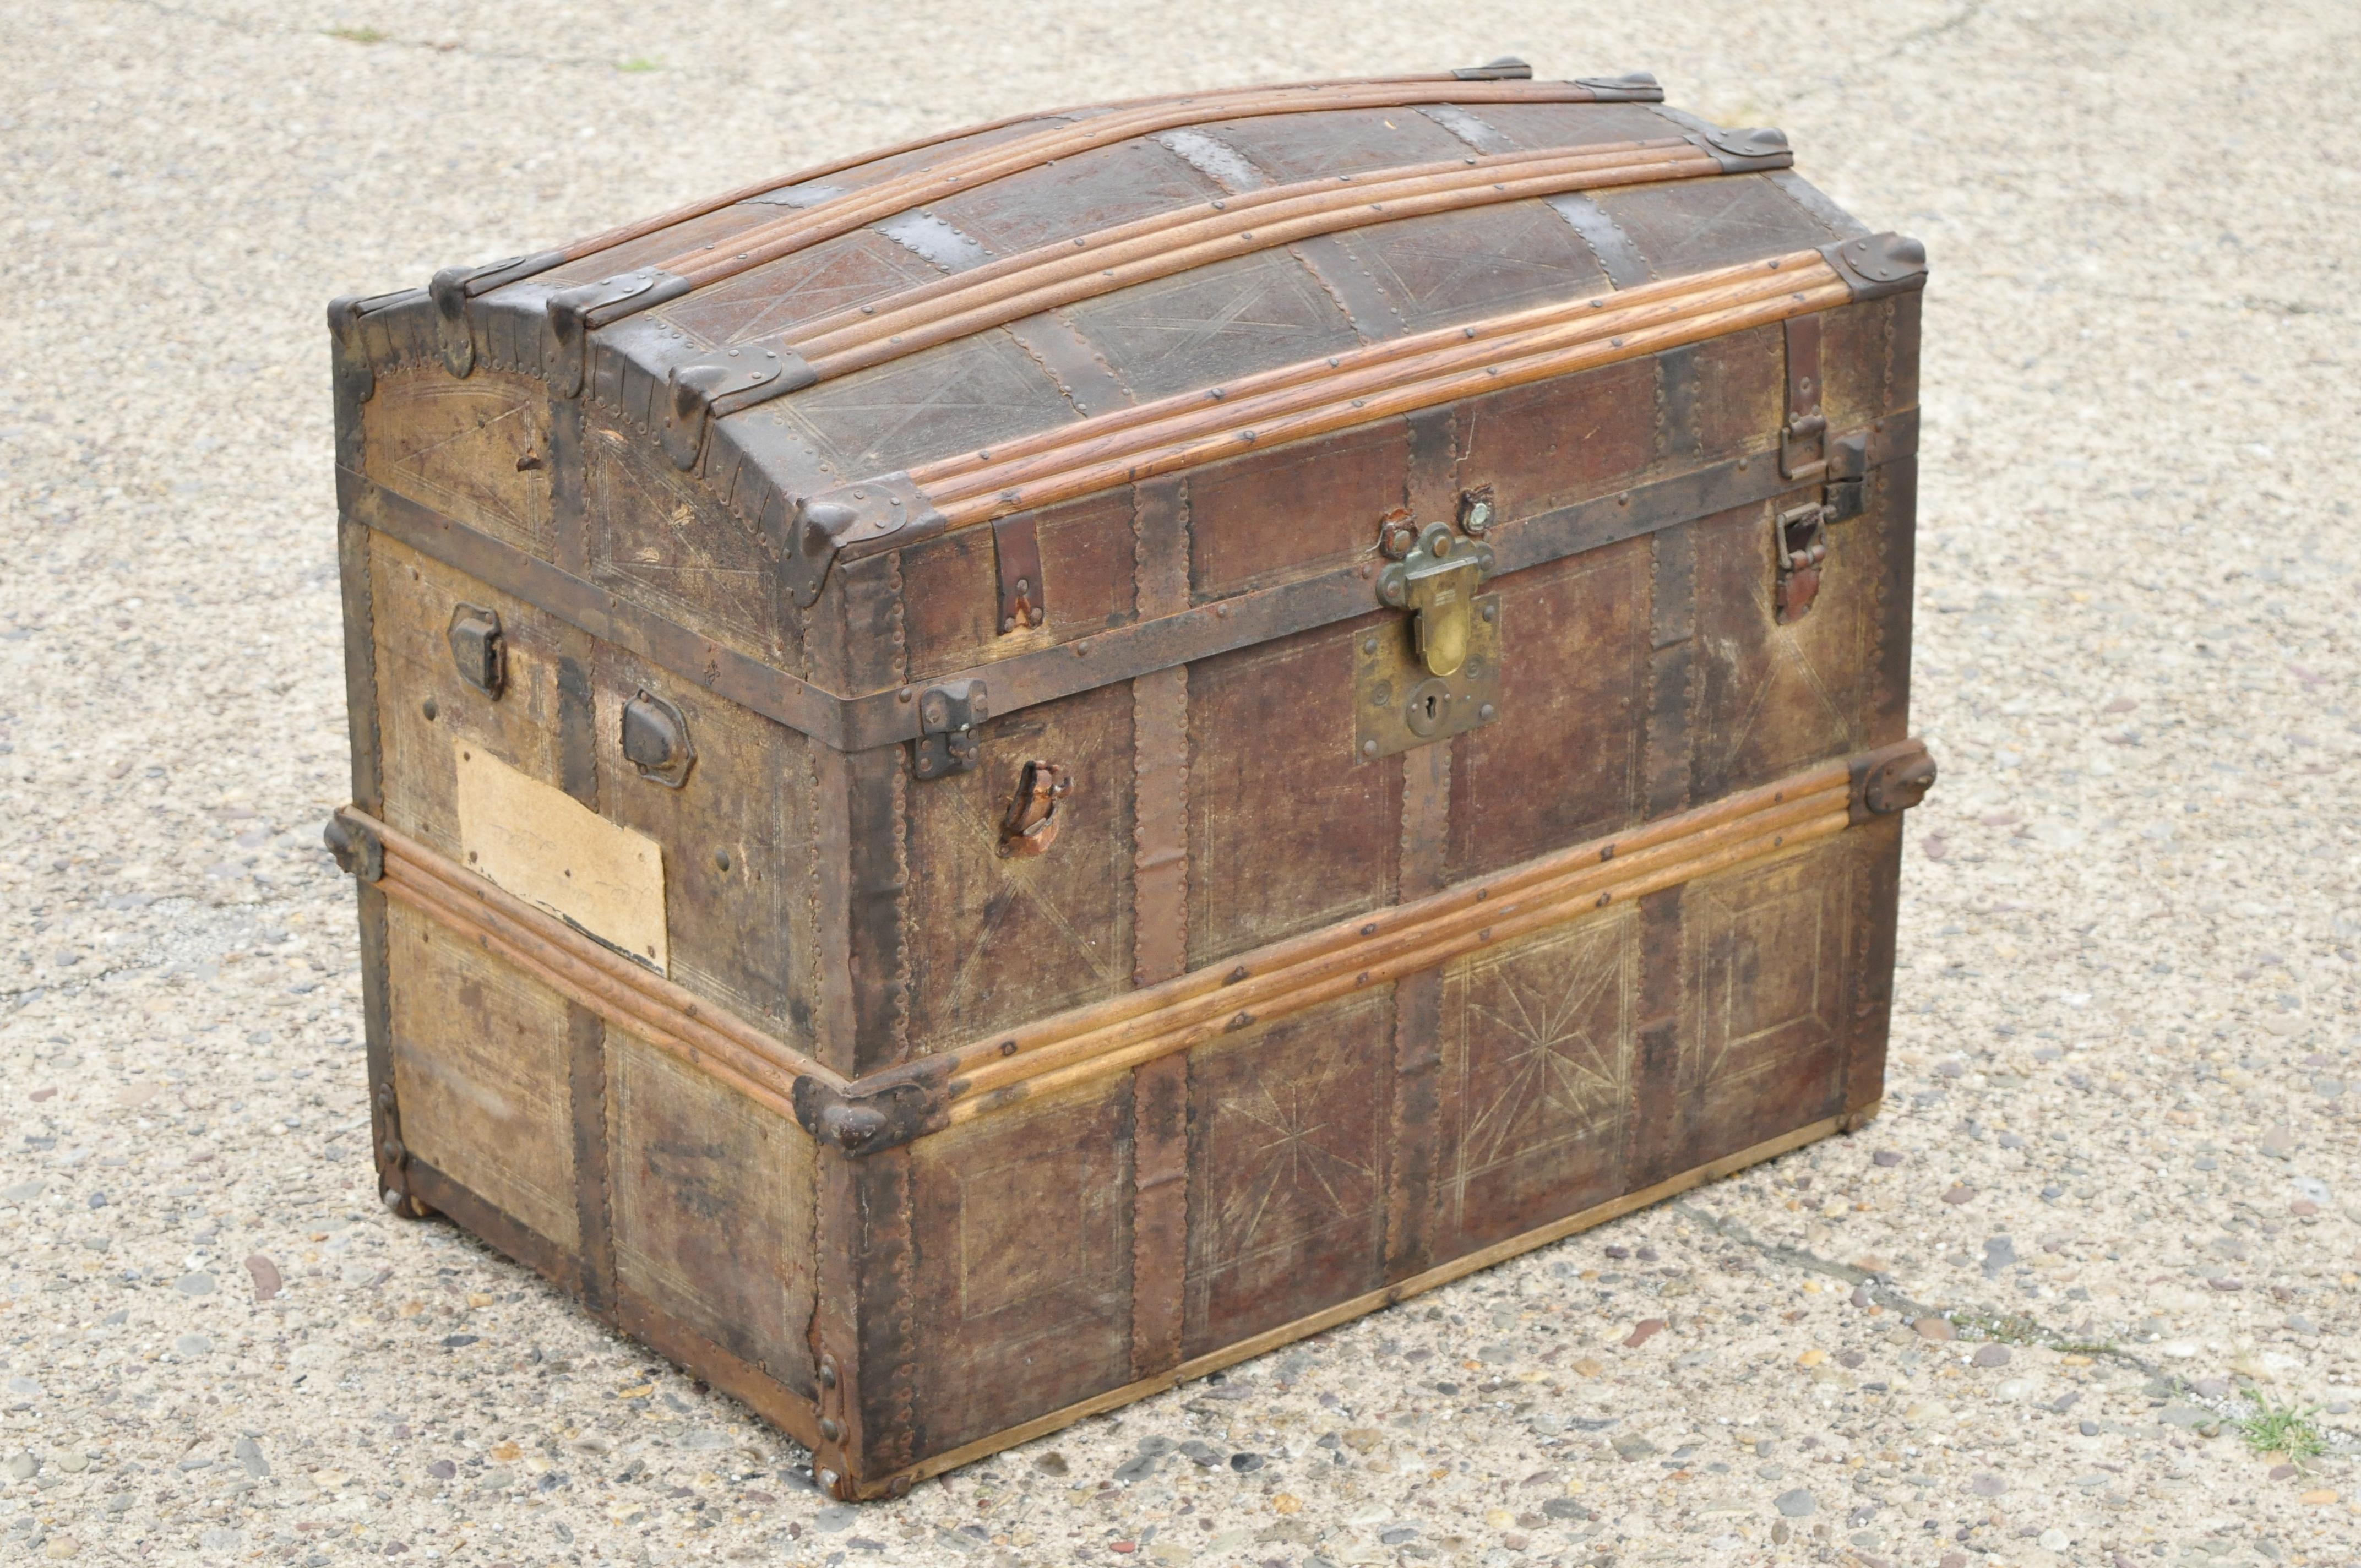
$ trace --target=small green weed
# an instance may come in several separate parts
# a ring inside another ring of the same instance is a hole
[[[2253,1388],[2243,1389],[2244,1397],[2253,1408],[2252,1413],[2237,1420],[2236,1426],[2246,1446],[2256,1453],[2282,1453],[2288,1461],[2300,1464],[2325,1452],[2325,1439],[2312,1418],[2319,1408],[2278,1404]]]
[[[659,61],[646,57],[635,56],[620,60],[616,67],[619,71],[629,73],[643,73],[658,71],[664,68]]]
[[[328,37],[365,45],[374,45],[387,40],[390,35],[383,30],[371,27],[339,26],[325,30]]]

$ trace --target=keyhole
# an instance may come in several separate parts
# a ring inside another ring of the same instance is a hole
[[[1425,698],[1424,706],[1426,716],[1431,722],[1437,717],[1438,707],[1436,697],[1431,695]]]

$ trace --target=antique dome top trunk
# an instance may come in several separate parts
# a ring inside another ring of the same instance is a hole
[[[461,1223],[804,1442],[836,1495],[868,1497],[1337,1322],[1869,1117],[1882,1092],[1903,812],[1934,774],[1906,729],[1921,250],[1860,225],[1795,174],[1779,132],[1721,129],[1664,106],[1652,77],[1543,82],[1507,60],[1473,71],[1162,97],[1020,116],[750,187],[553,251],[331,306],[355,802],[328,828],[359,890],[375,1143],[387,1201]]]

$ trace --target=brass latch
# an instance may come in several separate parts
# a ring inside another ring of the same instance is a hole
[[[1445,678],[1456,673],[1466,662],[1471,644],[1478,588],[1490,571],[1493,556],[1490,545],[1457,535],[1447,524],[1429,525],[1401,561],[1388,567],[1378,580],[1378,595],[1383,603],[1412,611],[1413,640],[1418,655],[1431,675]]]
[[[1389,554],[1400,550],[1402,558],[1386,567],[1377,582],[1380,602],[1410,612],[1407,623],[1362,633],[1356,643],[1356,744],[1358,760],[1367,761],[1466,732],[1498,718],[1501,687],[1499,596],[1479,592],[1495,559],[1489,543],[1457,533],[1447,523],[1430,524],[1411,542],[1407,525],[1397,523],[1386,530]]]

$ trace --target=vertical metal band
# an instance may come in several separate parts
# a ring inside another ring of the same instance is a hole
[[[1062,395],[1084,418],[1106,414],[1133,401],[1123,382],[1093,345],[1065,314],[1051,310],[1009,323],[1005,330],[1055,379]]]
[[[1434,1245],[1440,1128],[1438,1111],[1444,976],[1439,967],[1405,977],[1395,983],[1392,1087],[1388,1148],[1384,1277],[1389,1282],[1414,1275],[1432,1266]],[[1402,810],[1398,863],[1398,901],[1414,900],[1440,891],[1447,880],[1451,793],[1456,741],[1416,747],[1402,754]],[[1443,407],[1412,414],[1406,419],[1405,503],[1419,525],[1454,519],[1458,509],[1456,433],[1453,410]]]
[[[1177,1365],[1181,1357],[1183,1290],[1187,1242],[1188,1054],[1183,1051],[1135,1069],[1132,1088],[1134,1208],[1132,1236],[1134,1377],[1151,1376]],[[1187,969],[1186,795],[1188,754],[1187,667],[1183,665],[1137,677],[1133,681],[1135,762],[1134,983],[1146,987],[1178,976]],[[1136,487],[1134,529],[1137,609],[1142,619],[1178,613],[1189,604],[1189,546],[1186,479],[1175,477]]]
[[[910,976],[905,926],[907,883],[908,772],[906,750],[898,744],[853,753],[846,758],[850,792],[840,806],[849,818],[848,843],[851,860],[849,922],[854,1014],[850,1074],[859,1076],[897,1064],[907,1055]],[[843,607],[845,664],[859,688],[891,686],[906,678],[906,641],[898,554],[887,554],[838,566],[838,596]]]
[[[1288,247],[1289,251],[1336,302],[1363,343],[1375,343],[1400,334],[1406,328],[1402,319],[1374,280],[1336,235],[1312,236]]]
[[[1568,192],[1548,198],[1547,203],[1589,247],[1614,288],[1628,289],[1648,281],[1653,275],[1639,248],[1613,217],[1592,198],[1578,192]]]

